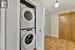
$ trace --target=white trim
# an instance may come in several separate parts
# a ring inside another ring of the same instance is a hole
[[[17,50],[20,50],[20,0],[17,0]]]
[[[38,5],[35,3],[31,0],[24,0],[36,7]]]
[[[5,24],[6,20],[5,21],[6,17],[6,13],[5,15],[6,11],[6,8],[1,8],[1,45],[0,43],[1,47],[1,50],[5,50],[5,41],[6,43],[5,38],[6,34],[5,36],[6,30],[6,22]]]

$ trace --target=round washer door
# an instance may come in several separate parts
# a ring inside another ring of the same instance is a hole
[[[26,7],[22,9],[21,14],[21,15],[25,21],[25,22],[30,23],[34,21],[34,10],[27,7]]]
[[[35,33],[31,31],[28,31],[24,36],[22,39],[22,45],[24,48],[28,48],[32,46],[35,42]]]

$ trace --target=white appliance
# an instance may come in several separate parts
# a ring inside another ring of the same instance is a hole
[[[33,28],[31,31],[23,30],[20,32],[22,33],[21,36],[21,50],[33,50],[35,47],[35,30]]]
[[[21,6],[21,11],[20,9],[21,13],[21,29],[28,28],[34,28],[34,24],[35,16],[35,9],[33,8],[31,8],[26,5],[22,3],[21,4],[20,8]]]
[[[36,26],[35,21],[36,23],[35,19],[35,15],[36,15],[35,11],[36,11],[34,6],[26,1],[25,0],[21,0],[20,3],[20,8],[21,22],[21,45],[20,43],[21,47],[21,50],[33,50],[35,47],[35,24]]]

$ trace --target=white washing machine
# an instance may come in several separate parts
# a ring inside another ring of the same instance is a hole
[[[21,50],[33,50],[35,47],[35,29],[33,29],[29,31],[25,30],[21,30]]]
[[[29,7],[26,5],[22,3],[21,4],[21,12],[20,10],[21,14],[20,12],[21,16],[21,29],[28,28],[34,28],[34,25],[35,21],[34,23],[35,17],[35,9],[31,7]]]

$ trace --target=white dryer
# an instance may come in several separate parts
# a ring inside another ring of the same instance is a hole
[[[34,25],[35,21],[34,23],[35,17],[35,9],[33,8],[31,8],[22,3],[21,4],[21,8],[20,12],[21,16],[21,29],[28,28],[34,28]]]
[[[33,29],[30,31],[22,30],[21,33],[21,50],[33,50],[35,47],[35,29]]]

